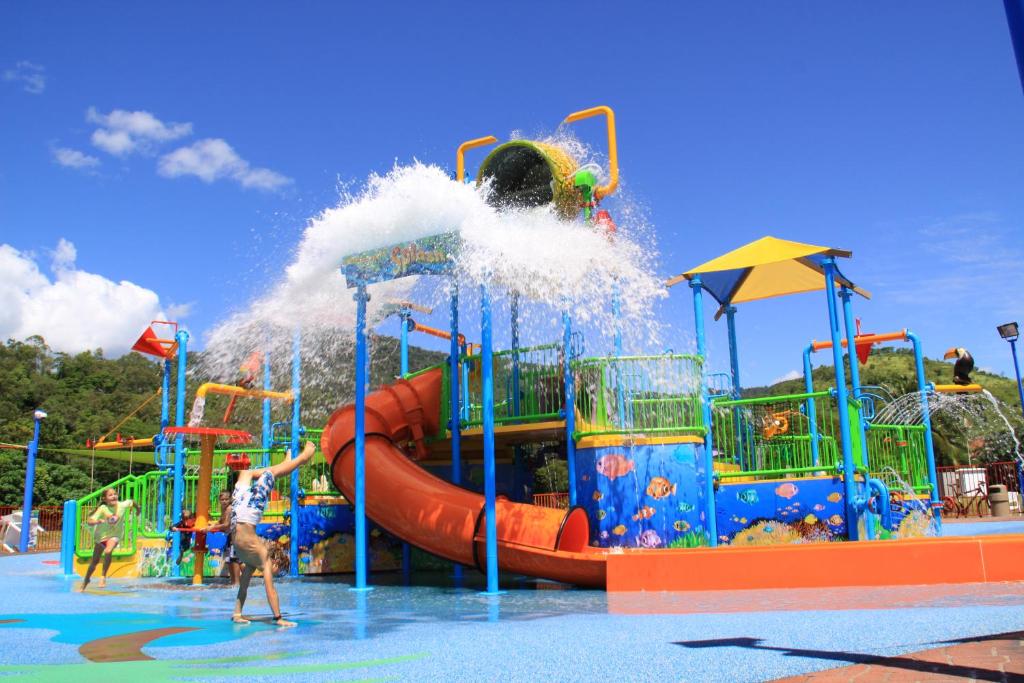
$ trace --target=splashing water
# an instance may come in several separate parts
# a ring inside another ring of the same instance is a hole
[[[950,417],[950,426],[958,426],[968,443],[972,437],[984,439],[1002,439],[1008,435],[1013,444],[1013,457],[1024,460],[1020,441],[1011,423],[1002,410],[999,400],[986,389],[979,394],[971,393],[964,394],[927,392],[928,414],[932,418],[944,415]],[[876,424],[922,424],[924,416],[921,392],[911,392],[896,398],[878,411],[872,421]],[[992,424],[989,418],[994,410],[1001,424]]]
[[[936,536],[940,535],[938,523],[932,511],[929,498],[919,498],[910,483],[903,479],[894,468],[887,466],[880,471],[882,481],[886,484],[890,492],[896,491],[900,493],[901,505],[906,512],[897,529],[893,530],[894,538],[914,536]]]
[[[325,210],[310,220],[290,265],[266,294],[216,327],[209,336],[202,364],[192,370],[201,377],[233,382],[240,360],[254,349],[269,349],[278,366],[291,357],[292,329],[302,326],[303,386],[325,376],[350,378],[356,306],[339,268],[344,256],[440,233],[457,233],[462,240],[453,278],[459,286],[463,329],[472,340],[481,284],[487,283],[493,293],[496,316],[503,314],[511,291],[520,294],[520,327],[523,345],[560,340],[561,312],[569,309],[575,330],[585,330],[590,351],[604,352],[616,323],[629,332],[626,339],[632,351],[659,347],[660,328],[653,313],[654,303],[667,294],[655,270],[656,251],[645,223],[631,219],[641,213],[632,208],[620,214],[614,241],[579,221],[562,221],[549,208],[497,211],[487,203],[488,188],[453,182],[440,167],[418,163],[393,168],[387,175],[371,175],[361,193],[344,196],[339,205]],[[450,285],[445,278],[411,277],[371,286],[367,315],[370,328],[391,313],[390,302],[409,299],[446,311]],[[620,318],[613,320],[610,301],[622,291]],[[328,392],[334,407],[349,391],[334,386]],[[289,382],[283,366],[276,371],[275,382]],[[505,324],[495,317],[496,345]]]

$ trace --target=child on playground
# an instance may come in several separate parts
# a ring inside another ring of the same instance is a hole
[[[271,608],[274,622],[277,626],[290,627],[297,624],[282,618],[278,595],[273,582],[274,567],[265,544],[256,532],[256,526],[260,523],[276,479],[286,476],[310,460],[317,449],[312,442],[307,442],[301,455],[295,458],[287,457],[280,463],[264,469],[233,471],[229,477],[229,486],[232,493],[231,523],[234,552],[244,566],[239,581],[239,587],[232,619],[235,623],[246,624],[251,623],[242,613],[250,581],[255,571],[261,570],[268,602]]]
[[[182,509],[182,518],[173,524],[172,529],[179,532],[179,552],[176,561],[177,566],[181,564],[185,553],[191,548],[192,542],[192,535],[196,520],[194,513],[188,509]]]
[[[102,571],[98,586],[105,587],[113,552],[125,534],[125,517],[133,508],[137,514],[140,510],[138,503],[132,500],[119,501],[117,490],[109,488],[102,494],[102,501],[95,511],[86,520],[87,525],[94,527],[94,543],[92,557],[80,590],[85,591],[98,564],[102,557]]]
[[[230,489],[223,489],[218,496],[218,500],[220,507],[220,516],[218,524],[210,526],[208,531],[224,533],[227,538],[222,552],[224,563],[229,575],[230,585],[238,585],[240,570],[240,562],[235,554],[231,529],[231,517],[232,495]]]

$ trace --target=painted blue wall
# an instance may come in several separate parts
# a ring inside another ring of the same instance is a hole
[[[577,496],[579,505],[587,510],[591,527],[591,544],[603,547],[686,547],[707,544],[703,507],[705,472],[702,460],[703,446],[692,444],[651,445],[578,448],[575,455],[578,479]]]

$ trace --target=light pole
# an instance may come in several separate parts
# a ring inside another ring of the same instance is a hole
[[[33,440],[28,444],[24,495],[24,499],[21,530],[19,546],[19,551],[23,553],[28,551],[30,540],[31,520],[35,471],[35,463],[38,447],[41,421],[47,417],[47,413],[40,409],[36,409],[33,414],[34,422]]]
[[[1016,344],[1019,334],[1019,327],[1017,322],[1012,322],[997,326],[997,330],[1002,338],[1010,343],[1012,357],[1014,364],[1016,385],[1021,405],[1022,415],[1024,415],[1024,388],[1021,383],[1021,378],[1018,360],[1016,350]],[[1014,454],[1018,456],[1016,459],[1019,492],[1021,496],[1024,496],[1024,463],[1018,454]]]

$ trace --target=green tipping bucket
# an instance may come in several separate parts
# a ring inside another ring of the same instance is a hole
[[[502,145],[494,149],[481,164],[477,182],[490,181],[492,189],[489,200],[490,204],[498,208],[527,208],[553,204],[558,215],[565,219],[572,219],[578,214],[580,202],[579,192],[573,185],[573,175],[579,164],[564,148],[548,143],[525,140],[516,140]]]

